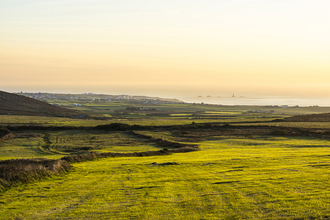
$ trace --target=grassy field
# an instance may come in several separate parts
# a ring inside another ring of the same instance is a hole
[[[82,130],[66,130],[62,131],[29,131],[32,133],[39,133],[43,137],[27,138],[17,138],[8,140],[0,144],[0,160],[30,158],[44,158],[55,159],[72,154],[80,154],[89,153],[90,151],[97,152],[139,152],[144,151],[161,150],[155,144],[147,142],[146,140],[135,138],[125,132],[105,132]]]
[[[0,125],[26,125],[31,124],[31,125],[52,126],[92,126],[104,124],[109,124],[109,121],[105,120],[88,120],[76,119],[61,117],[53,117],[33,116],[29,116],[7,115],[0,115]]]
[[[239,123],[235,124],[236,126],[245,125],[247,126],[252,125],[261,125],[272,126],[276,126],[280,127],[282,126],[286,127],[305,128],[315,128],[326,129],[330,129],[330,122],[269,122],[265,123],[243,123],[245,124]]]
[[[166,125],[181,125],[195,123],[221,123],[242,122],[271,121],[275,119],[280,119],[284,116],[274,117],[246,117],[243,115],[239,117],[233,118],[220,118],[208,119],[192,117],[177,118],[175,117],[147,117],[145,116],[137,118],[128,116],[120,118],[115,118],[107,120],[99,120],[77,119],[54,117],[30,116],[0,115],[0,125],[29,125],[52,126],[59,126],[57,127],[66,126],[83,126],[87,127],[100,125],[104,125],[112,123],[123,123],[131,125],[137,124],[140,125],[153,125],[157,126]]]
[[[329,179],[330,154],[329,141],[306,138],[260,137],[249,139],[242,137],[215,137],[200,143],[202,150],[198,152],[140,158],[111,158],[74,164],[74,170],[68,174],[54,177],[26,185],[20,185],[3,192],[0,198],[0,219],[300,219],[324,219],[330,216],[329,205],[330,200]],[[172,162],[171,166],[166,164]]]
[[[208,114],[240,114],[244,112],[251,111],[267,111],[274,110],[276,114],[296,115],[305,114],[314,114],[330,112],[330,107],[294,107],[286,108],[276,107],[254,106],[231,106],[223,105],[201,104],[192,104],[188,103],[182,104],[162,104],[140,103],[134,103],[127,101],[95,101],[73,100],[45,100],[49,103],[57,103],[60,105],[65,105],[65,108],[83,111],[89,113],[99,113],[99,111],[103,111],[109,114],[113,114],[117,110],[122,110],[128,107],[132,107],[155,108],[161,111],[170,111],[174,113],[180,114],[180,112],[204,112]],[[73,106],[75,102],[83,106]],[[260,115],[259,112],[256,116]]]
[[[13,129],[15,136],[0,142],[0,160],[35,158],[59,159],[69,155],[80,155],[107,152],[127,153],[149,151],[157,151],[164,148],[163,143],[198,144],[201,151],[158,156],[138,157],[112,157],[77,163],[71,163],[73,169],[66,173],[32,181],[28,184],[18,183],[0,192],[0,219],[330,219],[330,185],[329,181],[330,169],[330,141],[328,135],[330,127],[330,122],[277,122],[273,120],[296,114],[319,113],[330,109],[317,107],[280,109],[276,114],[262,113],[245,113],[251,110],[262,110],[262,107],[197,105],[186,104],[150,105],[141,107],[156,108],[169,114],[166,115],[152,115],[147,112],[125,112],[125,108],[131,105],[121,102],[111,103],[85,103],[85,106],[70,107],[101,115],[103,120],[51,117],[0,115],[0,129],[4,135],[7,128]],[[106,125],[112,123],[146,126],[159,126],[133,130],[94,129],[98,125]],[[312,133],[304,132],[305,136],[289,136],[300,129],[309,129]],[[269,136],[277,130],[287,136]]]

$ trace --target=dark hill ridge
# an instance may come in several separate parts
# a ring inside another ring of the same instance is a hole
[[[323,113],[321,114],[315,114],[301,115],[290,117],[288,117],[280,121],[291,122],[330,122],[330,113]]]
[[[41,101],[23,96],[5,92],[0,91],[0,115],[16,115],[39,116],[46,116],[67,117],[82,118],[87,116],[79,112],[80,111],[71,110],[55,106],[49,104]]]

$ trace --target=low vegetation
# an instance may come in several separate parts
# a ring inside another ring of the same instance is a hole
[[[305,115],[301,115],[288,118],[287,118],[283,121],[290,122],[330,122],[330,114],[328,113],[324,113],[326,114],[319,114]]]
[[[259,107],[196,105],[189,104],[145,105],[138,109],[138,105],[125,102],[108,103],[98,102],[68,108],[84,110],[85,113],[102,120],[28,116],[0,116],[0,219],[256,219],[330,219],[330,213],[328,207],[330,195],[328,178],[330,174],[330,127],[325,115],[287,117],[291,114],[309,112],[313,113],[325,111],[325,109],[307,108],[283,109],[287,114],[246,113]]]
[[[328,179],[329,173],[329,141],[310,138],[259,136],[251,138],[235,136],[223,136],[200,142],[201,150],[182,154],[175,154],[163,156],[107,158],[72,164],[75,168],[65,175],[51,177],[26,185],[18,185],[2,193],[0,201],[2,219],[79,219],[83,218],[92,219],[182,219],[182,217],[189,219],[319,219],[326,219],[330,215],[328,207],[330,193]]]
[[[3,190],[15,184],[20,183],[27,183],[45,178],[55,174],[58,174],[69,171],[72,167],[66,160],[53,160],[42,158],[37,159],[28,159],[6,160],[0,161],[0,188]]]

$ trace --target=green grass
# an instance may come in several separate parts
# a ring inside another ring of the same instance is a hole
[[[0,156],[1,160],[21,158],[22,158],[43,157],[43,153],[39,148],[40,144],[39,140],[31,140],[27,139],[23,140],[19,140],[15,139],[16,140],[12,140],[6,141],[6,142],[5,146],[4,144],[0,145]]]
[[[159,150],[161,149],[154,144],[142,139],[129,135],[124,132],[104,132],[80,130],[69,130],[67,131],[52,131],[48,132],[38,131],[34,131],[43,133],[45,136],[41,138],[17,138],[8,140],[0,144],[0,160],[24,158],[37,158],[39,157],[56,159],[70,154],[77,154],[93,152],[135,152]],[[80,150],[84,147],[90,150]]]
[[[234,112],[229,112],[228,110],[228,112],[214,111],[205,111],[205,113],[210,114],[240,114],[243,112],[236,112],[232,111]]]
[[[139,158],[110,158],[87,162],[74,164],[74,171],[62,176],[54,177],[27,185],[22,185],[9,189],[0,196],[0,219],[137,219],[280,219],[309,218],[322,219],[330,215],[329,207],[330,197],[329,182],[330,152],[330,141],[307,138],[257,137],[250,139],[235,137],[215,137],[201,143],[202,151],[166,156],[159,156]],[[177,161],[178,165],[152,165],[153,162],[161,163]]]
[[[266,126],[277,126],[282,127],[280,126],[287,127],[306,128],[312,128],[329,129],[330,127],[330,122],[269,122],[265,123],[255,123],[233,124],[239,126],[239,125],[252,126],[257,125]]]
[[[330,140],[296,137],[254,136],[250,138],[235,136],[199,137],[202,151],[163,156],[120,158],[109,158],[73,164],[74,169],[65,175],[55,176],[25,185],[18,185],[0,194],[0,219],[324,219],[329,218],[330,186],[329,180],[330,170]],[[74,126],[94,126],[118,122],[133,125],[177,125],[207,123],[261,122],[242,125],[268,125],[309,128],[330,128],[330,123],[300,122],[269,122],[277,118],[282,118],[294,114],[298,114],[328,112],[330,108],[275,108],[276,114],[240,114],[248,110],[271,110],[260,106],[231,106],[176,104],[158,105],[142,104],[133,104],[122,102],[85,102],[83,106],[68,107],[109,117],[109,120],[82,120],[66,118],[4,115],[0,117],[0,124],[5,125]],[[132,152],[160,150],[154,143],[125,132],[90,131],[77,129],[62,131],[28,131],[44,134],[33,138],[19,138],[7,140],[0,144],[0,160],[24,158],[58,158],[71,154],[87,153],[91,151],[102,152]],[[148,116],[146,112],[123,115],[115,115],[114,110],[124,109],[129,106],[154,108],[170,112],[173,116]],[[177,130],[171,131],[136,131],[139,133],[171,141],[193,141],[176,135]],[[157,165],[155,163],[177,162],[177,165]],[[77,101],[64,101],[60,104],[71,104]],[[80,148],[91,148],[81,152]],[[235,117],[225,117],[226,113]],[[52,99],[53,104],[59,102]]]
[[[104,124],[108,124],[112,122],[105,120],[93,120],[79,119],[75,119],[58,117],[54,117],[32,116],[28,116],[6,115],[0,115],[0,124],[3,125],[26,125],[28,124],[44,126],[94,126]]]
[[[275,110],[276,114],[296,115],[301,114],[312,114],[325,113],[330,112],[330,107],[316,107],[282,108],[271,107],[257,106],[235,106],[219,105],[185,104],[166,104],[132,103],[125,101],[113,101],[107,102],[103,101],[69,100],[46,100],[50,103],[59,103],[60,105],[65,104],[65,107],[71,109],[79,110],[87,112],[94,112],[98,110],[102,110],[106,109],[109,113],[115,110],[119,110],[124,109],[127,107],[135,107],[156,108],[162,111],[179,112],[177,113],[190,111],[192,112],[199,111],[204,112],[205,110],[208,114],[212,113],[219,114],[238,114],[249,111],[256,111],[260,110],[265,111]],[[72,105],[74,103],[79,103],[84,106],[74,106],[69,107],[68,104]]]
[[[45,144],[43,138],[14,138],[16,139],[12,139],[5,141],[6,142],[0,144],[0,160],[16,159],[31,158],[42,158],[57,159],[65,155],[67,155],[66,154],[59,152],[53,152],[47,149],[45,149],[44,144]]]
[[[177,113],[179,114],[170,114],[170,116],[191,116],[193,114],[183,114]]]
[[[192,116],[184,117],[150,117],[142,113],[138,115],[128,115],[115,118],[110,115],[104,115],[110,119],[108,120],[98,120],[76,119],[56,117],[30,116],[0,115],[0,125],[27,125],[50,126],[83,126],[87,127],[92,126],[103,125],[113,123],[125,123],[131,125],[137,124],[142,125],[151,125],[155,126],[168,125],[178,125],[191,124],[192,122],[199,123],[233,122],[264,121],[270,121],[275,119],[273,118],[265,118],[252,116],[248,116],[242,115],[241,117],[233,118],[223,118],[217,119],[198,117],[190,117]],[[280,116],[276,118],[283,118],[283,116]]]

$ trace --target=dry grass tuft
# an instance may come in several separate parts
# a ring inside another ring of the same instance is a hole
[[[50,176],[54,174],[58,174],[69,171],[72,167],[67,161],[61,160],[53,160],[42,158],[37,159],[24,159],[8,160],[0,161],[0,186],[5,187],[9,187],[17,183],[26,183],[31,182],[35,180],[39,180],[45,177]]]

